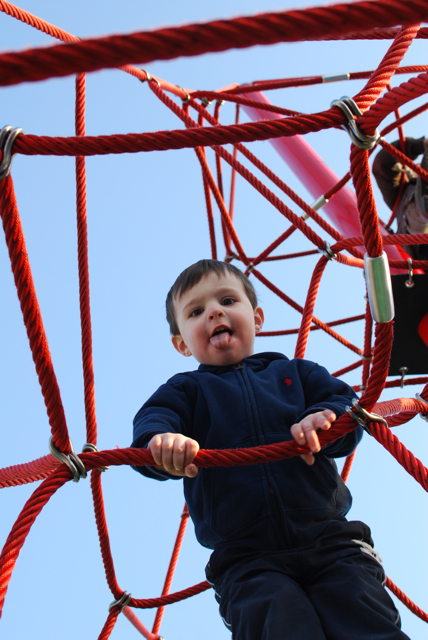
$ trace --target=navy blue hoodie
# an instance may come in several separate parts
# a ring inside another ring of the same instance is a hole
[[[326,369],[312,362],[300,359],[290,360],[280,353],[261,353],[249,357],[236,365],[220,367],[201,364],[197,371],[177,374],[160,387],[143,406],[135,417],[133,447],[144,447],[156,433],[177,432],[196,440],[202,449],[219,449],[248,447],[293,440],[289,427],[311,413],[330,408],[339,418],[356,395],[346,383],[331,376]],[[257,549],[291,548],[308,544],[333,520],[343,520],[351,505],[351,495],[338,474],[332,458],[346,456],[354,450],[363,435],[361,426],[315,453],[315,463],[310,467],[298,456],[271,463],[225,468],[200,469],[197,478],[184,478],[184,492],[198,541],[204,546],[214,549],[224,544],[235,543]],[[135,467],[143,475],[161,480],[173,477],[149,467]]]

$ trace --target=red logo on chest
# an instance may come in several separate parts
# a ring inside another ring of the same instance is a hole
[[[287,386],[290,386],[292,384],[292,380],[288,378],[285,378],[284,381]]]

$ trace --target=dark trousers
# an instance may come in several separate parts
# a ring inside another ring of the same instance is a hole
[[[310,546],[291,550],[254,552],[247,549],[240,554],[228,547],[215,551],[206,570],[208,580],[213,583],[223,620],[232,633],[232,640],[410,640],[400,629],[400,617],[390,597],[383,586],[385,576],[383,568],[370,548],[371,541],[369,528],[361,522],[344,522],[342,533],[328,533],[320,537]],[[365,546],[351,540],[354,539],[367,542]]]

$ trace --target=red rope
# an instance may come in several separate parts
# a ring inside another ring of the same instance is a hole
[[[388,27],[400,24],[413,24],[428,19],[428,8],[425,0],[410,0],[404,3],[399,0],[389,0],[388,4],[371,0],[360,2],[277,13],[260,14],[256,16],[202,23],[119,36],[113,36],[15,53],[8,53],[0,56],[0,86],[4,86],[100,69],[120,66],[130,62],[144,64],[152,61],[172,59],[181,56],[192,56],[212,52],[225,51],[234,48],[246,48],[255,45],[325,39],[334,36],[343,36],[356,30],[369,31],[375,27]]]
[[[174,574],[186,529],[189,516],[189,514],[186,503],[184,507],[179,528],[173,550],[164,585],[162,592],[162,596],[169,594]],[[156,615],[152,630],[152,634],[158,635],[164,611],[164,607],[159,607],[156,613]]]
[[[97,441],[97,427],[95,407],[95,393],[92,348],[92,332],[90,308],[89,274],[88,257],[87,217],[86,196],[86,170],[84,157],[76,157],[76,196],[77,218],[78,244],[79,292],[82,341],[82,356],[84,379],[84,390],[87,436],[87,442],[96,445]],[[85,76],[81,75],[76,78],[76,94],[75,121],[76,136],[85,136]]]
[[[395,38],[383,60],[355,99],[365,113],[357,122],[363,132],[371,134],[385,116],[394,111],[398,118],[389,131],[428,108],[427,104],[399,118],[398,107],[428,91],[428,73],[424,73],[379,98],[394,73],[419,72],[427,67],[397,68],[414,37],[427,37],[427,30],[410,27],[400,30],[382,29],[366,34],[356,34],[355,29],[381,25],[412,22],[428,16],[427,4],[414,0],[403,6],[401,2],[365,2],[259,16],[94,40],[83,42],[7,2],[0,0],[1,10],[49,34],[75,44],[0,56],[0,76],[5,84],[43,77],[111,66],[130,56],[172,57],[226,49],[301,38],[303,32],[307,37],[342,38],[352,28],[349,38]],[[336,240],[337,262],[361,269],[361,254],[354,247],[363,245],[363,238],[344,239],[240,143],[341,126],[345,116],[335,108],[319,114],[305,115],[272,105],[268,109],[291,117],[275,121],[238,125],[238,110],[235,125],[223,126],[218,123],[219,104],[213,117],[191,99],[190,105],[199,111],[199,126],[206,118],[213,127],[200,127],[187,115],[188,106],[182,111],[152,82],[151,89],[185,124],[188,130],[91,138],[84,137],[84,77],[79,77],[76,86],[76,138],[42,138],[20,135],[13,151],[29,154],[76,155],[79,276],[82,326],[82,343],[88,440],[95,443],[96,427],[90,320],[84,155],[131,152],[159,149],[194,147],[202,168],[213,257],[217,255],[211,193],[219,206],[227,253],[231,253],[231,240],[246,267],[250,264],[232,221],[236,172],[240,174],[291,222],[291,226],[253,260],[253,266],[265,260],[285,259],[292,256],[269,256],[272,251],[299,229],[319,250],[324,248],[322,239],[237,160],[238,150]],[[0,185],[0,206],[15,278],[36,365],[55,441],[68,446],[66,424],[29,269],[27,256],[14,199],[10,177]],[[32,462],[0,470],[0,486],[13,486],[48,476],[25,505],[8,538],[0,558],[0,610],[20,550],[37,515],[56,490],[72,477],[68,469],[49,456]],[[369,376],[369,359],[363,362],[363,385],[368,384],[359,404],[387,417],[389,427],[404,423],[418,413],[427,414],[426,406],[418,400],[402,399],[376,404],[384,387],[400,385],[400,380],[386,382],[392,338],[392,323],[377,326],[372,369]],[[107,464],[154,464],[148,451],[124,449],[80,456],[88,470],[93,469],[91,481],[98,532],[107,581],[116,600],[123,594],[116,579],[108,535],[98,467]],[[428,244],[428,235],[381,237],[370,181],[367,152],[352,148],[351,169],[357,192],[364,242],[370,255],[380,255],[383,244]],[[297,357],[303,357],[310,330],[321,328],[360,356],[362,352],[330,328],[335,325],[363,318],[358,316],[325,324],[312,315],[326,260],[323,256],[315,268],[304,310],[253,268],[253,274],[275,293],[303,315],[296,348]],[[307,450],[289,442],[250,449],[199,452],[195,463],[202,467],[252,464],[291,457]],[[188,514],[182,519],[161,598],[131,599],[129,606],[142,608],[159,607],[152,634],[140,624],[144,637],[157,640],[163,606],[210,588],[206,581],[174,594],[169,593]],[[424,488],[428,491],[428,470],[381,423],[370,424],[375,437]],[[318,77],[264,82],[226,92],[204,92],[205,96],[253,106],[262,106],[237,94],[277,86],[295,86],[320,82]],[[320,439],[323,446],[357,425],[346,413]],[[225,207],[221,158],[233,167],[229,213]],[[391,582],[387,586],[417,615],[427,622],[427,616]],[[105,640],[110,636],[120,610],[116,606],[109,615],[99,638]],[[217,185],[207,164],[204,146],[215,147]],[[371,316],[366,309],[364,356],[371,355]],[[425,178],[428,174],[394,149],[394,155]],[[324,196],[330,199],[349,180],[349,173]],[[141,79],[148,78],[144,71],[130,67],[123,69]],[[347,480],[354,454],[346,460],[341,476]],[[339,376],[362,365],[361,360],[333,374]],[[233,156],[218,145],[233,142]],[[405,260],[389,261],[396,268],[406,267]],[[415,268],[428,268],[428,261],[414,261]],[[353,79],[368,77],[368,71],[351,74]],[[426,382],[427,378],[405,380],[405,384]],[[348,257],[340,254],[345,248],[355,256]],[[296,330],[287,330],[268,334],[286,334]],[[421,394],[428,399],[428,385]],[[126,607],[128,618],[134,614]],[[164,80],[161,86],[172,88]]]
[[[426,613],[412,602],[387,576],[386,581],[386,587],[413,613],[425,622],[428,622],[428,614]]]
[[[8,176],[0,182],[0,216],[2,220],[15,282],[32,354],[48,414],[54,445],[66,454],[70,451],[69,439],[66,421],[59,388],[57,383],[47,339],[38,302],[31,270],[21,221],[16,201],[12,178]]]

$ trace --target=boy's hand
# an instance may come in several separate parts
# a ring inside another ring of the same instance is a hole
[[[331,427],[331,423],[336,420],[336,416],[333,411],[327,409],[321,412],[314,413],[307,416],[300,422],[293,425],[290,430],[293,437],[299,445],[307,444],[312,453],[307,453],[300,456],[308,465],[312,465],[315,461],[313,453],[319,452],[321,448],[318,437],[316,432],[318,429],[327,430]]]
[[[199,445],[195,440],[176,433],[164,433],[154,436],[150,441],[147,448],[151,453],[157,466],[158,466],[172,475],[181,477],[186,476],[192,478],[198,474],[198,467],[192,463],[199,450]]]

